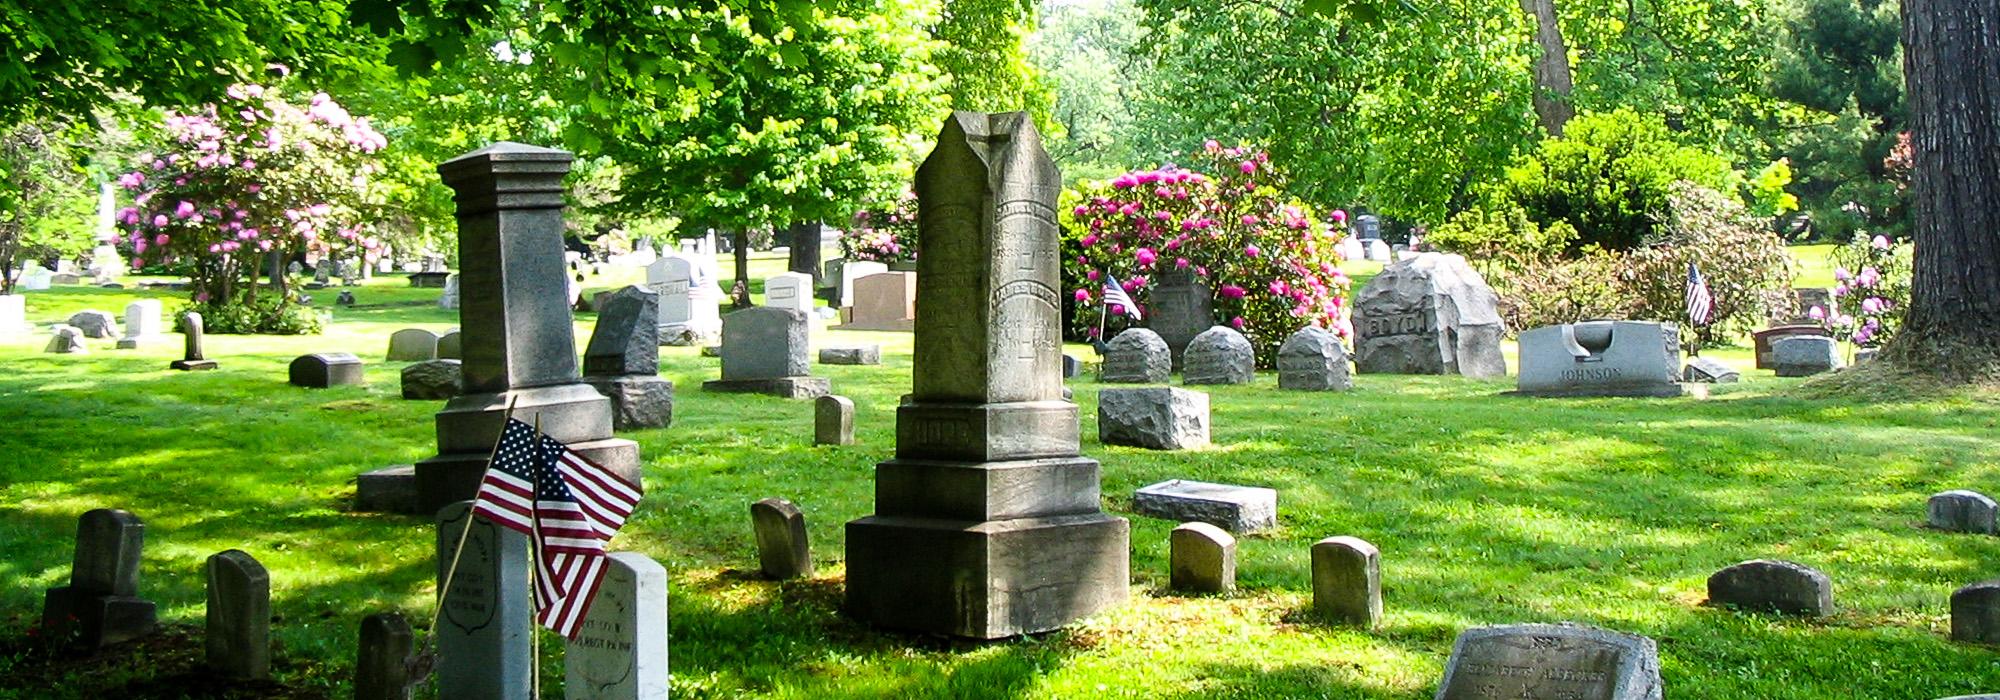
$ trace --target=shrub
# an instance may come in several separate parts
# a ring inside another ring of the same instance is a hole
[[[1423,244],[1440,251],[1460,254],[1480,267],[1482,274],[1492,274],[1512,265],[1525,265],[1561,255],[1578,234],[1567,222],[1557,222],[1545,229],[1527,216],[1526,212],[1517,207],[1504,206],[1494,209],[1481,207],[1462,212],[1423,236]]]
[[[134,250],[135,265],[188,263],[194,307],[218,319],[212,326],[218,332],[294,333],[318,326],[288,309],[299,301],[283,277],[269,297],[261,298],[256,280],[268,255],[295,256],[312,250],[323,258],[357,249],[371,260],[381,245],[372,233],[379,198],[372,178],[378,171],[371,156],[387,144],[366,118],[355,118],[322,92],[302,106],[287,102],[276,88],[239,84],[228,89],[228,100],[187,113],[168,112],[164,123],[168,141],[158,153],[139,156],[137,167],[117,180],[135,195],[135,205],[119,212],[118,220]]]
[[[874,261],[886,263],[915,260],[917,253],[916,241],[918,220],[915,191],[907,191],[893,203],[883,208],[863,210],[855,214],[851,223],[839,240],[843,256],[849,261]]]
[[[1806,309],[1809,317],[1824,324],[1838,337],[1858,347],[1878,347],[1885,344],[1901,328],[1903,316],[1909,304],[1912,268],[1911,247],[1897,245],[1885,236],[1857,232],[1851,241],[1834,251],[1836,287],[1832,291],[1834,309]]]
[[[1286,178],[1263,151],[1247,147],[1225,148],[1210,140],[1183,165],[1125,173],[1106,183],[1081,183],[1076,191],[1065,193],[1064,280],[1076,305],[1074,328],[1094,337],[1102,319],[1102,275],[1111,274],[1143,309],[1161,272],[1189,272],[1212,289],[1216,320],[1245,332],[1257,349],[1260,363],[1273,363],[1278,345],[1293,331],[1308,325],[1326,328],[1344,339],[1352,335],[1344,299],[1349,282],[1338,266],[1337,245],[1346,216],[1338,210],[1325,219],[1286,194]]]
[[[1623,109],[1614,112],[1580,115],[1567,124],[1564,137],[1543,140],[1534,153],[1522,155],[1507,169],[1506,177],[1486,194],[1489,208],[1518,207],[1539,225],[1567,222],[1580,234],[1569,246],[1572,253],[1592,244],[1611,250],[1633,250],[1655,235],[1665,216],[1675,182],[1688,181],[1721,193],[1740,204],[1746,189],[1762,199],[1753,208],[1775,214],[1784,208],[1784,185],[1789,182],[1789,167],[1766,169],[1753,184],[1719,155],[1675,143],[1660,117],[1642,115]]]
[[[1726,195],[1685,181],[1672,186],[1667,207],[1668,215],[1658,233],[1645,241],[1644,247],[1629,253],[1621,267],[1621,287],[1630,303],[1626,311],[1632,318],[1680,322],[1684,338],[1691,337],[1699,347],[1732,333],[1748,332],[1791,305],[1792,263],[1781,240],[1741,204]],[[1695,329],[1686,323],[1685,287],[1690,263],[1698,266],[1715,301],[1709,324]]]
[[[1621,283],[1620,270],[1625,261],[1622,254],[1592,246],[1574,256],[1551,254],[1531,256],[1510,252],[1487,278],[1500,298],[1500,310],[1508,328],[1515,332],[1551,325],[1622,316],[1630,304]]]

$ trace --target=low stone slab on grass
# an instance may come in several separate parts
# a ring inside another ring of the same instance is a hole
[[[1143,487],[1134,492],[1132,509],[1139,514],[1181,522],[1205,522],[1238,534],[1267,530],[1277,526],[1276,500],[1278,492],[1274,489],[1183,480],[1172,480]]]

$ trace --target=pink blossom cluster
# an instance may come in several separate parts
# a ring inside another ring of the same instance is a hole
[[[914,260],[916,255],[917,203],[914,191],[905,191],[896,201],[883,208],[857,212],[840,241],[845,259],[859,261],[894,262]]]

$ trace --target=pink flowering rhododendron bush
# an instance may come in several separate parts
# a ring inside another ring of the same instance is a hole
[[[1862,348],[1879,347],[1887,342],[1901,326],[1904,312],[1909,302],[1912,268],[1912,252],[1910,246],[1897,244],[1885,236],[1858,231],[1849,243],[1834,251],[1836,285],[1831,291],[1833,308],[1813,307],[1805,310],[1809,317],[1828,327],[1836,336]]]
[[[313,95],[302,106],[289,101],[275,88],[241,84],[230,88],[223,103],[165,115],[165,144],[155,152],[140,155],[134,168],[117,179],[135,200],[117,216],[139,268],[151,264],[186,270],[191,280],[192,309],[202,312],[209,331],[229,333],[315,333],[319,323],[281,276],[276,287],[260,287],[256,280],[271,255],[280,256],[279,270],[298,253],[316,252],[323,259],[358,255],[371,259],[380,245],[370,225],[381,199],[373,178],[380,170],[373,156],[388,143],[364,118],[355,118],[324,93]]]
[[[914,191],[906,191],[896,202],[879,209],[866,209],[856,213],[840,240],[843,256],[849,261],[872,261],[886,263],[913,261],[916,257],[917,216],[916,195]]]
[[[1346,214],[1339,210],[1324,218],[1286,194],[1286,179],[1263,151],[1245,147],[1225,148],[1211,140],[1185,164],[1127,173],[1103,183],[1081,183],[1076,191],[1065,192],[1064,281],[1075,304],[1074,330],[1097,338],[1102,320],[1111,334],[1132,323],[1121,308],[1111,308],[1111,318],[1103,319],[1105,275],[1113,276],[1143,311],[1150,311],[1151,295],[1163,275],[1190,274],[1211,289],[1216,322],[1235,327],[1250,337],[1262,366],[1274,363],[1278,345],[1290,334],[1306,326],[1324,327],[1344,339],[1352,335],[1345,298],[1350,282],[1340,269],[1336,242],[1345,235]]]

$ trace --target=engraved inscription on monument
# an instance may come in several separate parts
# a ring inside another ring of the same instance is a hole
[[[1661,696],[1656,645],[1648,638],[1585,627],[1566,625],[1517,625],[1467,630],[1458,640],[1436,699],[1442,700],[1520,699],[1525,700],[1658,700]]]

